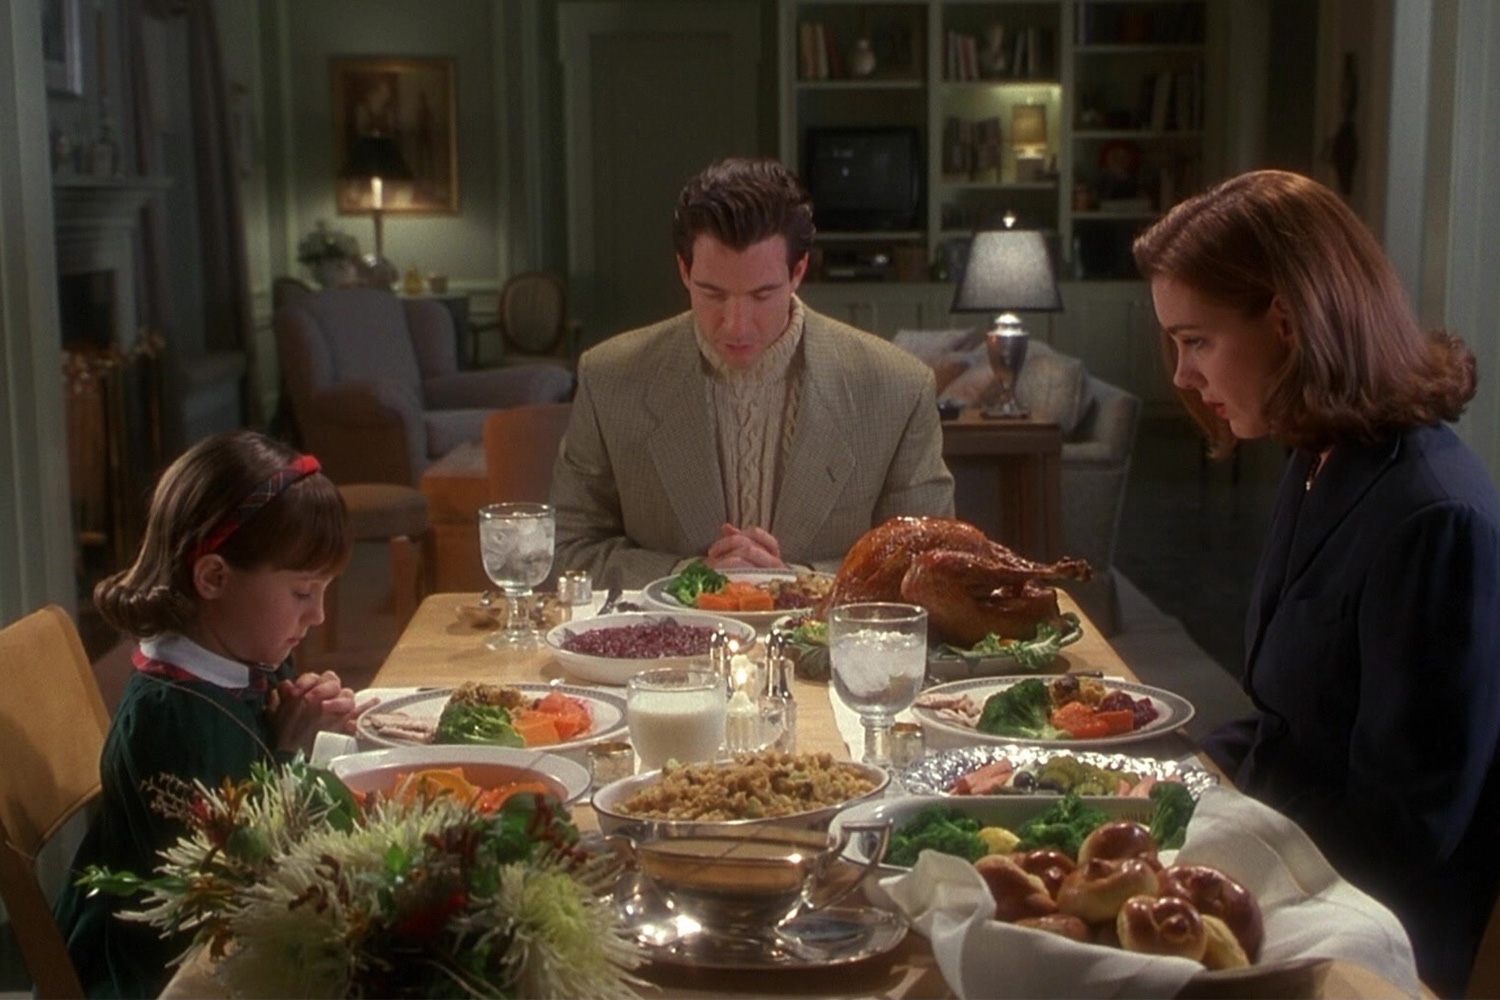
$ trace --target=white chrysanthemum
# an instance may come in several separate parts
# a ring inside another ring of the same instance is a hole
[[[277,892],[270,892],[262,899],[247,904],[231,921],[236,942],[214,972],[235,996],[262,997],[340,998],[348,995],[354,962],[341,909],[304,905],[289,909]]]
[[[599,998],[636,995],[629,985],[638,981],[625,971],[639,964],[639,951],[624,935],[617,913],[577,878],[556,867],[513,864],[502,868],[500,887],[487,913],[475,915],[477,923],[505,928],[512,937],[505,964],[518,996],[536,998],[550,997]]]

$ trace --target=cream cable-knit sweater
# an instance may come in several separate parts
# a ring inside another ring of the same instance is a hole
[[[791,317],[784,333],[771,344],[749,369],[741,371],[726,364],[694,322],[697,343],[709,376],[705,384],[717,443],[729,521],[739,528],[758,527],[771,530],[776,492],[795,429],[804,372],[804,355],[799,349],[804,329],[805,312],[801,301],[794,297]]]

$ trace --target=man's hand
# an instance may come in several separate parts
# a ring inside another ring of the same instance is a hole
[[[710,546],[704,558],[706,564],[716,570],[743,568],[785,568],[777,539],[764,529],[757,527],[742,529],[726,522],[721,529],[721,537]]]

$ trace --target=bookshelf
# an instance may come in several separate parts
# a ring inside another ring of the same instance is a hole
[[[1177,200],[1218,176],[1215,84],[1208,76],[1214,6],[1209,0],[781,0],[778,13],[782,51],[780,145],[782,159],[800,171],[806,167],[804,136],[811,127],[899,125],[918,129],[927,161],[921,228],[901,231],[819,232],[823,258],[814,267],[812,281],[854,273],[911,283],[952,280],[973,231],[997,227],[1011,213],[1019,226],[1047,231],[1056,250],[1060,277],[1068,280],[1117,282],[1135,277],[1127,250],[1134,234]],[[871,265],[857,270],[838,266],[852,258]]]

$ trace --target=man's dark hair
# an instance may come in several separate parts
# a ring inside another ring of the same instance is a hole
[[[726,158],[711,164],[687,183],[679,196],[672,220],[672,239],[676,251],[690,268],[695,240],[705,232],[733,250],[741,251],[779,234],[786,239],[789,271],[809,252],[815,232],[811,199],[796,175],[775,159]]]

